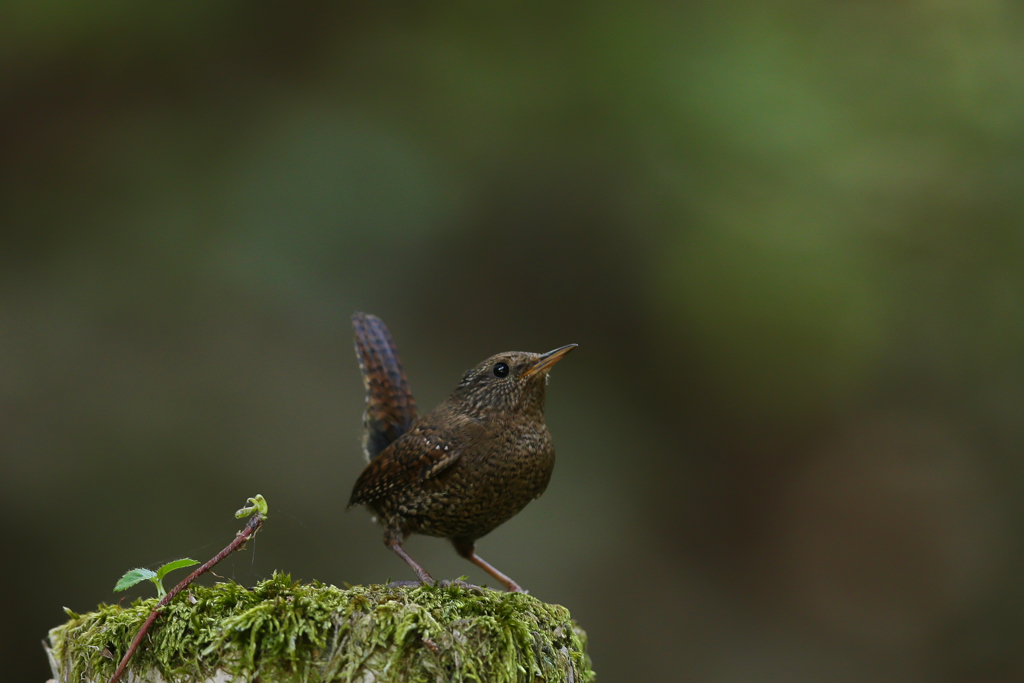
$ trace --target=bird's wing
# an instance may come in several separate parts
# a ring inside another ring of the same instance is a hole
[[[453,465],[470,448],[479,441],[484,431],[483,424],[469,417],[454,417],[443,421],[444,427],[435,427],[423,422],[429,420],[429,416],[400,438],[367,465],[354,486],[349,506],[370,503],[394,489],[417,484],[438,475]]]
[[[379,317],[356,312],[352,317],[356,351],[366,390],[366,407],[364,413],[362,447],[367,460],[372,461],[386,448],[409,430],[417,416],[416,405],[408,385],[395,344],[387,327]]]

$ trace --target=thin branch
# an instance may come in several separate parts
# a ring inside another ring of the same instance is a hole
[[[125,670],[131,658],[142,639],[158,616],[161,609],[168,604],[174,597],[198,578],[239,548],[260,529],[265,518],[265,511],[256,510],[243,529],[230,544],[173,588],[159,601],[143,624],[120,662],[109,683],[116,683]]]

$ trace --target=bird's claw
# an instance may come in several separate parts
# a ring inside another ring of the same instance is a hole
[[[482,595],[484,593],[484,589],[480,586],[463,581],[459,578],[454,580],[443,580],[437,583],[439,586],[447,588],[448,587],[457,587],[475,592]]]

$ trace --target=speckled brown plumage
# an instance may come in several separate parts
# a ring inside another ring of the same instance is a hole
[[[385,528],[385,544],[407,561],[422,582],[432,582],[430,576],[401,548],[405,535],[416,533],[450,539],[458,553],[481,567],[512,591],[522,590],[515,582],[475,555],[474,542],[512,517],[545,491],[554,466],[555,452],[544,419],[545,390],[550,367],[576,345],[569,345],[544,354],[513,352],[496,354],[466,373],[450,397],[432,411],[417,420],[414,403],[391,337],[384,323],[374,316],[357,313],[353,317],[357,350],[367,392],[367,407],[364,419],[364,449],[370,461],[355,484],[349,505],[364,505],[373,511]]]

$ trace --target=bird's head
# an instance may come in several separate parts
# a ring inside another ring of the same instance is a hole
[[[494,355],[467,372],[451,397],[471,413],[482,416],[511,411],[543,413],[546,386],[550,368],[578,345],[570,344],[542,354],[526,352],[507,352]]]

